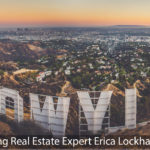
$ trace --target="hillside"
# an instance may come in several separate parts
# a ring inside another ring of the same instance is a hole
[[[33,83],[32,85],[28,85],[23,82],[23,79],[25,75],[29,75],[28,74],[24,73],[26,74],[20,74],[17,78],[12,75],[5,74],[3,78],[1,79],[1,83],[2,85],[19,91],[21,96],[24,98],[24,106],[25,106],[24,110],[26,110],[26,113],[29,113],[29,92],[50,95],[65,96],[69,96],[71,99],[69,113],[69,115],[67,123],[67,134],[71,135],[78,134],[78,120],[79,122],[78,115],[78,107],[79,103],[78,98],[76,93],[77,89],[73,88],[70,82],[66,81],[60,80],[60,78],[56,79],[56,81],[51,81],[45,84],[39,83]],[[104,90],[109,90],[113,91],[113,94],[111,100],[111,126],[117,126],[124,125],[124,121],[125,111],[124,113],[125,105],[125,91],[121,89],[115,85],[111,84],[107,84],[103,89]],[[139,80],[137,81],[136,81],[134,85],[137,89],[138,102],[137,105],[137,122],[141,122],[146,121],[150,119],[149,117],[150,113],[149,108],[150,102],[149,97],[145,93],[148,88],[145,81],[145,83],[143,83]]]
[[[47,54],[47,50],[44,49],[39,46],[35,45],[33,44],[35,43],[30,44],[26,43],[21,43],[9,40],[0,40],[0,60],[3,61],[8,61],[12,60],[21,61],[25,61],[35,59],[45,54]]]
[[[136,129],[132,129],[128,130],[129,129],[119,131],[115,133],[111,134],[114,135],[123,135],[132,136],[136,135],[145,136],[149,136],[150,134],[150,123],[146,124],[148,125],[141,126],[137,126],[137,128]]]
[[[114,92],[111,99],[111,118],[110,122],[111,126],[117,126],[124,125],[125,115],[124,108],[125,110],[125,88],[137,88],[137,123],[149,120],[150,112],[150,98],[150,79],[147,72],[146,76],[141,69],[145,68],[140,66],[137,72],[133,68],[127,69],[132,64],[124,65],[123,61],[130,62],[128,57],[123,57],[124,55],[117,57],[112,58],[101,50],[98,45],[89,46],[84,43],[80,43],[83,49],[86,47],[85,51],[67,51],[64,46],[66,41],[56,41],[51,42],[46,44],[38,41],[23,42],[19,42],[8,40],[0,40],[0,85],[5,87],[18,90],[20,94],[24,100],[24,110],[29,118],[29,92],[34,93],[48,95],[65,96],[69,96],[71,100],[67,125],[67,134],[78,134],[78,126],[79,128],[78,110],[79,102],[76,91],[78,90],[89,89],[102,90],[110,90]],[[138,50],[133,53],[137,54],[134,60],[135,64],[142,65],[144,64],[143,61],[146,56],[140,54],[144,51]],[[51,72],[51,75],[44,77],[42,81],[37,81],[37,77],[42,73],[48,72],[47,71]],[[141,63],[135,62],[135,60],[141,61]],[[54,45],[53,50],[51,49],[51,45]],[[69,42],[71,45],[71,41],[67,41],[67,43]],[[53,54],[57,54],[54,57]],[[113,58],[119,58],[116,60]],[[59,43],[61,45],[59,48]],[[96,46],[97,52],[95,49]]]
[[[0,127],[1,125],[0,131],[0,135],[44,135],[42,134],[47,135],[51,135],[51,133],[46,131],[38,125],[33,122],[28,120],[18,123],[2,115],[1,114],[0,123]]]

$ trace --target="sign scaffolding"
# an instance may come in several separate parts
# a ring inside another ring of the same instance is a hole
[[[96,91],[78,91],[77,94],[78,94],[79,102],[79,132],[80,136],[93,135],[99,134],[103,131],[109,130],[108,129],[110,125],[110,101],[112,93],[112,91],[102,91],[104,92]]]

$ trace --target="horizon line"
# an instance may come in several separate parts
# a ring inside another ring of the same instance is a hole
[[[53,26],[49,25],[15,25],[9,26],[11,25],[5,26],[6,27],[0,25],[0,28],[6,29],[9,28],[92,28],[107,27],[125,27],[123,28],[128,27],[136,27],[134,28],[138,27],[142,27],[145,28],[150,27],[150,25],[141,25],[143,24],[139,25],[134,24],[132,25],[125,24],[121,25],[117,24],[115,25],[93,25],[89,26],[83,25],[51,25]]]

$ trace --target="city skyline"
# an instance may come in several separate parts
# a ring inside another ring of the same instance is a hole
[[[120,0],[35,0],[37,1],[31,0],[7,0],[1,1],[0,10],[0,27],[18,26],[76,26],[98,26],[121,25],[150,25],[150,11],[149,7],[150,5],[150,1],[146,0],[128,0],[124,1]]]

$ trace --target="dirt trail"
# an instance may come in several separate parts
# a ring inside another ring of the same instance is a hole
[[[124,92],[119,89],[113,85],[112,84],[108,84],[106,87],[105,89],[104,87],[104,91],[113,91],[113,93],[115,96],[120,95],[125,96]]]
[[[21,69],[14,72],[13,71],[13,75],[22,74],[22,73],[31,72],[37,72],[39,70],[32,70],[23,68]]]
[[[61,94],[60,92],[59,96],[67,96],[67,93],[64,91],[69,87],[70,83],[69,81],[66,81],[61,90]]]
[[[19,83],[15,80],[14,75],[9,75],[6,71],[4,74],[4,78],[8,79],[8,78],[16,84],[19,85]]]

